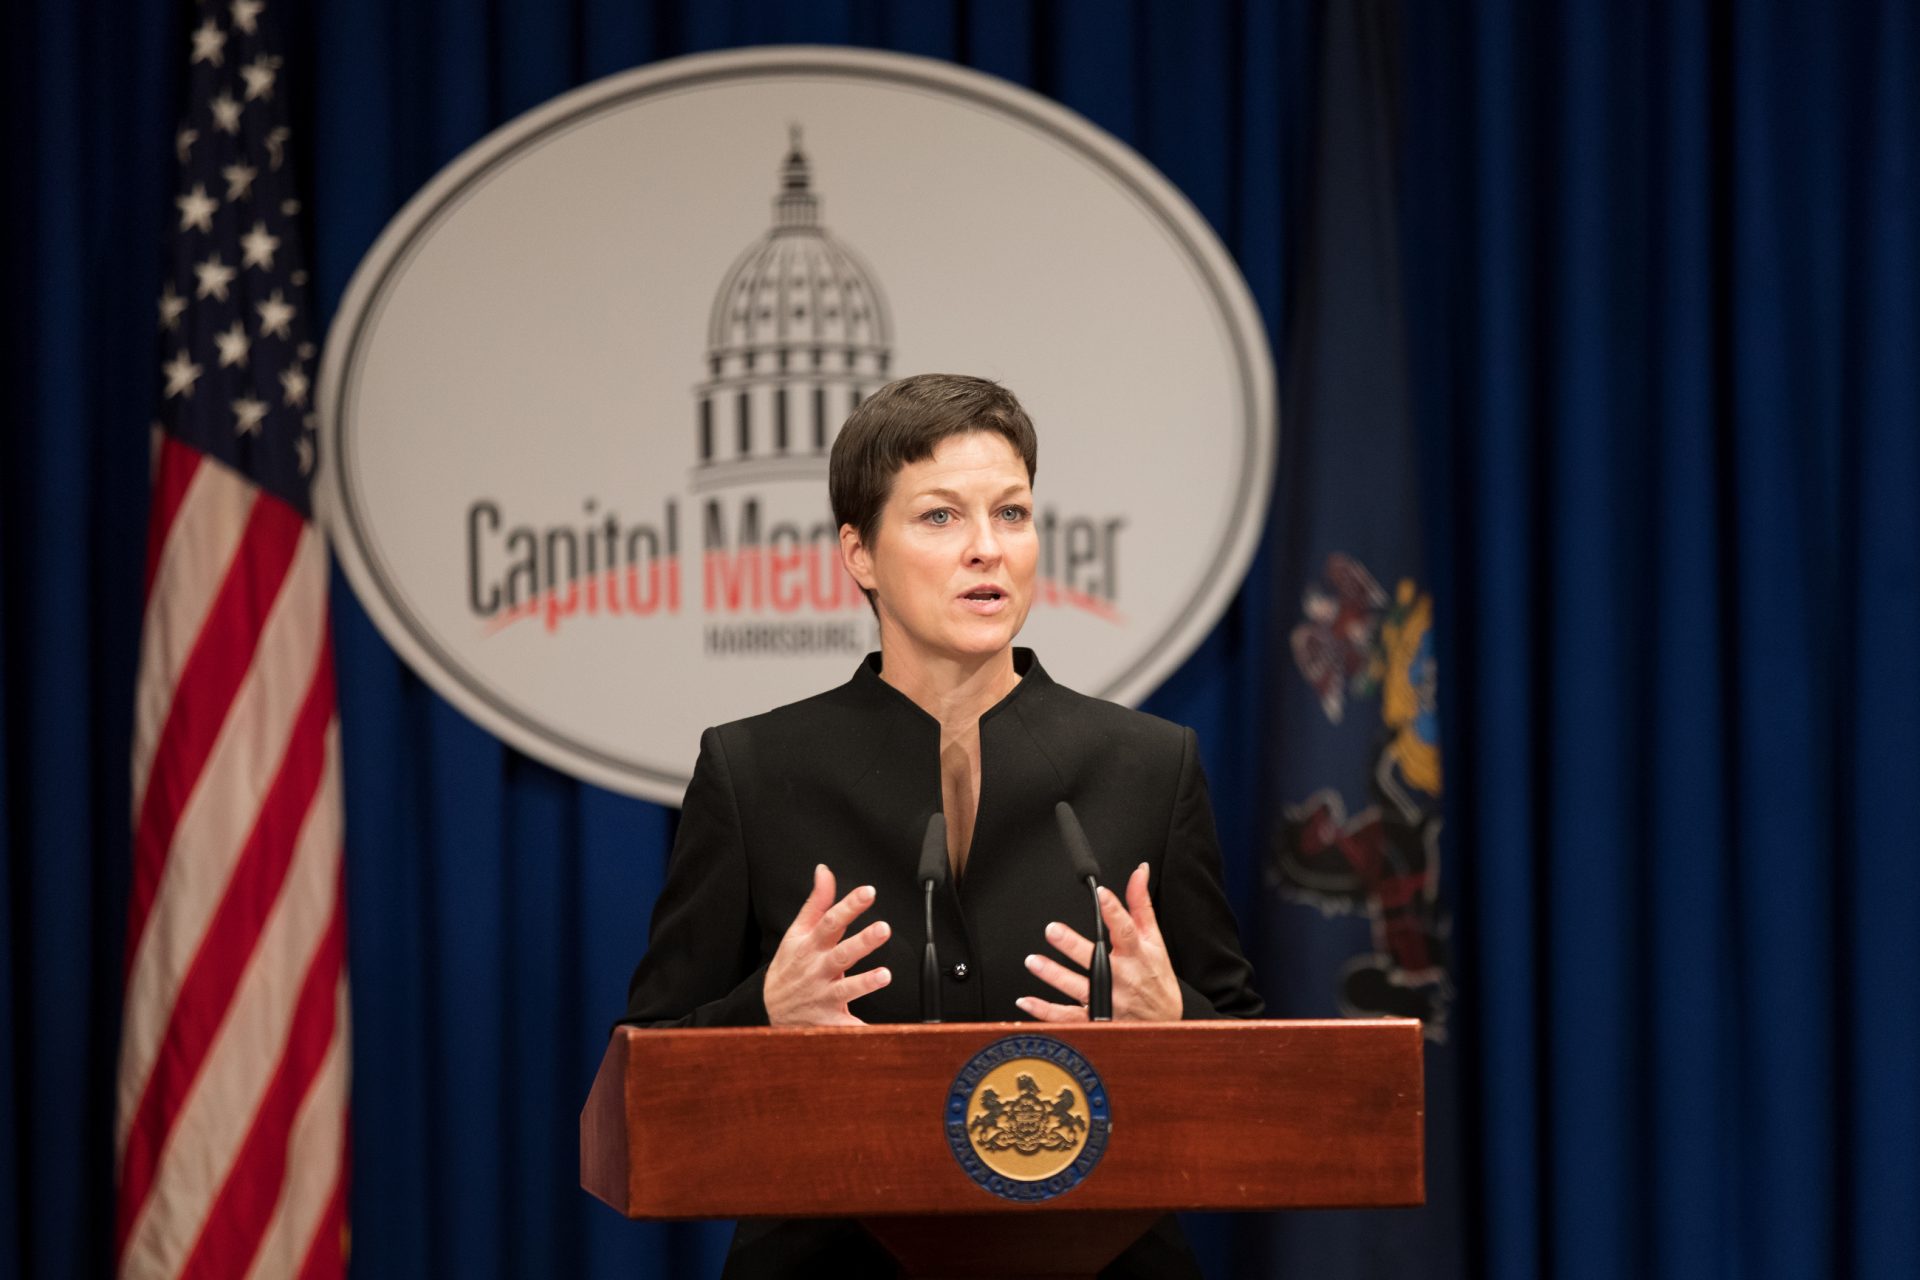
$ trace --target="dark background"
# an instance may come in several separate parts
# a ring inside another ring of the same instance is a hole
[[[951,59],[1037,89],[1136,147],[1188,194],[1238,259],[1288,371],[1314,343],[1299,308],[1325,82],[1344,57],[1367,57],[1398,107],[1387,138],[1418,501],[1437,605],[1457,1003],[1443,1058],[1460,1081],[1434,1154],[1435,1206],[1418,1214],[1201,1221],[1194,1235],[1213,1274],[1906,1277],[1920,1265],[1920,859],[1911,822],[1920,733],[1920,22],[1911,3],[1359,3],[1372,42],[1323,40],[1332,3],[1107,3],[282,0],[292,36],[287,70],[323,315],[386,220],[436,169],[499,123],[578,83],[680,53],[789,41],[860,44]],[[111,1114],[128,857],[128,750],[156,357],[152,317],[171,205],[171,146],[190,12],[166,1],[37,2],[10,11],[0,76],[6,109],[0,524],[0,921],[0,1256],[23,1277],[105,1275],[111,1230]],[[339,586],[334,611],[345,751],[354,1019],[353,1266],[359,1276],[711,1274],[725,1229],[625,1224],[576,1189],[575,1117],[636,956],[671,834],[671,812],[581,785],[505,749],[425,690]],[[1270,989],[1285,990],[1289,937],[1358,929],[1269,897],[1260,872],[1277,807],[1269,726],[1294,614],[1286,514],[1316,499],[1281,475],[1270,536],[1235,606],[1147,708],[1200,729],[1241,922]]]

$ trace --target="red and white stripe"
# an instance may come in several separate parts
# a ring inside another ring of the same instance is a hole
[[[338,724],[327,610],[327,558],[323,536],[294,509],[189,447],[167,438],[157,459],[133,754],[134,860],[126,967],[126,1001],[118,1088],[116,1261],[121,1277],[344,1275],[348,1041]]]

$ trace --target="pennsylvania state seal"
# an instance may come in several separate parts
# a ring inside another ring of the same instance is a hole
[[[1106,1092],[1096,1072],[1076,1050],[1048,1036],[1022,1035],[1004,1038],[984,1048],[961,1069],[950,1090],[945,1115],[949,1143],[964,1172],[985,1190],[1012,1201],[1048,1200],[1075,1187],[1103,1155],[1111,1127]]]

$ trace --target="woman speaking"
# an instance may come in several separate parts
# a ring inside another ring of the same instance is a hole
[[[1055,805],[1071,804],[1100,865],[1099,905],[1111,943],[1112,1011],[1116,1021],[1257,1016],[1262,1010],[1223,890],[1217,839],[1193,731],[1068,689],[1052,681],[1031,651],[1012,647],[1031,606],[1039,546],[1032,513],[1037,440],[1028,414],[1005,388],[971,376],[921,375],[890,383],[860,403],[831,448],[828,484],[845,567],[866,593],[878,618],[880,646],[841,687],[704,733],[646,953],[632,979],[625,1023],[646,1026],[837,1025],[918,1021],[921,1011],[921,842],[931,814],[944,812],[950,875],[933,908],[941,1013],[949,1021],[1087,1018],[1093,907],[1062,843]],[[893,1273],[883,1253],[851,1223],[745,1223],[735,1237],[727,1275],[792,1274],[824,1264],[839,1274]],[[1108,1274],[1195,1273],[1171,1218],[1129,1250]]]

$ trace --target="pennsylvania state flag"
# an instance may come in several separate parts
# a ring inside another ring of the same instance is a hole
[[[1285,1214],[1274,1217],[1266,1242],[1272,1274],[1338,1277],[1451,1277],[1465,1274],[1448,903],[1451,888],[1441,854],[1443,785],[1432,599],[1422,555],[1418,458],[1410,411],[1397,219],[1399,8],[1386,0],[1355,0],[1322,8],[1310,185],[1305,195],[1305,252],[1294,275],[1282,438],[1281,542],[1275,563],[1277,624],[1267,779],[1270,816],[1260,971],[1275,1016],[1402,1016],[1422,1019],[1427,1031],[1428,1204],[1424,1209]]]

